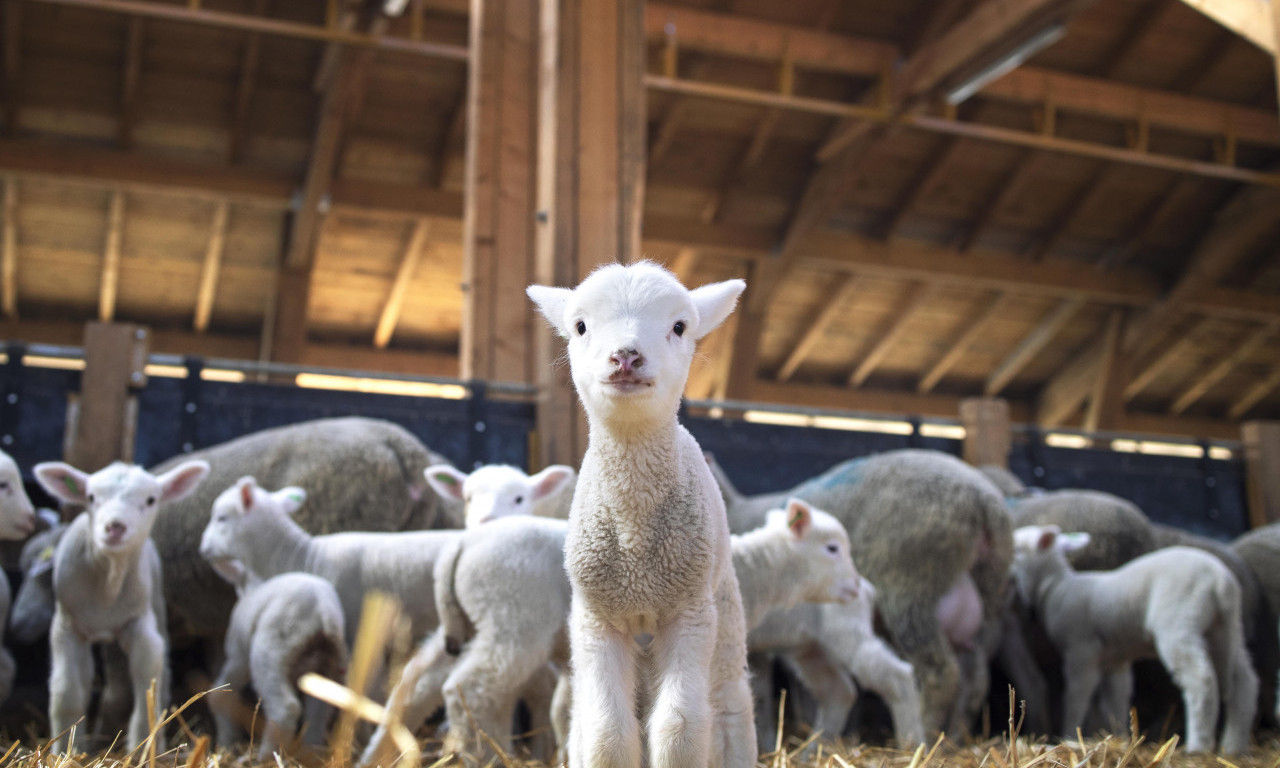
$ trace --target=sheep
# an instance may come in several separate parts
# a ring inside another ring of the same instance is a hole
[[[213,467],[209,480],[187,499],[172,504],[158,520],[153,534],[163,565],[174,642],[180,644],[202,640],[221,644],[235,598],[234,592],[195,551],[215,497],[242,476],[253,475],[268,488],[306,487],[310,500],[296,520],[308,532],[318,535],[347,530],[392,531],[461,526],[460,506],[445,503],[430,491],[422,473],[428,466],[445,462],[406,429],[389,421],[357,417],[312,420],[253,433],[162,462],[152,470],[158,473],[192,457],[205,460]]]
[[[432,570],[438,557],[461,532],[452,530],[389,532],[349,532],[312,536],[290,517],[303,506],[305,494],[264,494],[254,477],[246,475],[219,494],[213,503],[208,523],[199,541],[199,554],[210,562],[234,559],[262,580],[291,571],[311,573],[329,580],[338,592],[346,624],[346,641],[353,644],[366,592],[375,589],[398,598],[409,621],[412,639],[421,639],[439,623],[434,603],[421,597],[432,589]]]
[[[37,464],[33,473],[44,490],[64,503],[84,505],[87,509],[73,520],[54,552],[53,577],[56,605],[50,636],[51,660],[49,717],[56,751],[66,752],[70,743],[69,729],[85,715],[92,680],[91,643],[117,641],[126,654],[134,702],[127,730],[127,747],[136,748],[149,733],[146,690],[154,682],[157,686],[157,711],[162,711],[166,692],[166,649],[164,601],[159,556],[149,535],[160,505],[188,496],[210,472],[208,463],[193,459],[157,476],[139,467],[116,462],[90,475],[60,461]]]
[[[853,558],[862,574],[877,587],[879,611],[895,649],[914,668],[921,694],[922,723],[927,738],[941,730],[958,733],[967,727],[987,698],[987,659],[1002,639],[1009,563],[1012,557],[1011,525],[1000,492],[980,473],[954,456],[935,451],[909,449],[892,451],[847,461],[780,494],[743,497],[721,472],[717,473],[733,531],[752,526],[763,508],[785,495],[797,496],[831,513],[845,524],[853,544]],[[974,625],[966,613],[938,613],[942,605],[980,607],[981,619]],[[954,642],[965,628],[974,633],[958,644]],[[939,620],[948,618],[962,620],[950,628]]]
[[[566,517],[576,473],[573,468],[563,465],[553,465],[530,477],[517,468],[509,465],[487,465],[479,467],[468,474],[446,464],[429,466],[423,473],[434,491],[448,501],[464,503],[465,513],[464,527],[469,528],[504,516],[530,514],[562,519]]]
[[[17,465],[9,455],[0,450],[0,540],[23,540],[34,532],[36,520],[33,506],[25,491]],[[15,662],[8,650],[0,645],[0,702],[6,701],[10,693],[16,670]],[[3,641],[4,631],[3,621],[8,612],[12,595],[10,586],[4,572],[0,570],[0,641]]]
[[[237,561],[220,560],[213,564],[217,572],[236,587],[239,598],[233,611],[225,642],[225,661],[213,687],[218,691],[210,695],[210,707],[214,714],[218,745],[226,747],[238,738],[229,700],[251,682],[260,699],[268,723],[258,749],[258,760],[266,760],[284,739],[293,737],[304,709],[295,685],[300,676],[310,671],[337,680],[345,674],[347,655],[343,609],[333,585],[318,576],[296,572],[284,573],[261,582]],[[325,708],[314,706],[304,734],[310,744],[319,744],[324,732]],[[296,488],[285,488],[275,494],[294,495],[306,493]],[[242,486],[242,491],[265,494],[263,490]]]
[[[1262,599],[1254,640],[1255,661],[1261,676],[1271,680],[1277,673],[1277,656],[1280,650],[1277,640],[1276,620],[1280,615],[1280,570],[1275,566],[1280,560],[1280,524],[1273,523],[1245,533],[1232,542],[1230,547],[1247,566],[1257,580]],[[1268,686],[1263,688],[1262,712],[1273,713],[1280,721],[1280,712],[1274,705],[1280,702],[1280,696]]]
[[[1258,680],[1251,667],[1244,642],[1240,585],[1219,559],[1200,550],[1179,545],[1143,555],[1118,569],[1101,572],[1075,572],[1065,554],[1088,544],[1087,533],[1063,534],[1057,526],[1022,526],[1015,531],[1014,581],[1020,597],[1033,608],[1064,660],[1065,692],[1063,734],[1070,739],[1081,725],[1096,690],[1115,729],[1121,727],[1132,691],[1131,662],[1144,658],[1158,657],[1182,692],[1187,714],[1186,747],[1191,752],[1213,751],[1221,696],[1227,703],[1221,746],[1222,753],[1233,754],[1249,748],[1249,731],[1256,708]]]
[[[680,765],[754,766],[756,755],[741,600],[732,566],[725,508],[693,436],[676,420],[696,341],[717,327],[732,311],[746,283],[735,279],[687,291],[671,273],[652,262],[600,266],[573,289],[534,285],[526,291],[552,326],[568,343],[570,371],[589,424],[588,442],[570,512],[566,559],[573,595],[569,632],[574,662],[573,713],[568,753],[572,765],[640,765],[642,729],[634,708],[637,685],[654,693],[646,724],[650,760],[655,766]],[[649,639],[639,665],[641,635]]]
[[[919,697],[912,665],[900,658],[874,631],[875,587],[862,578],[857,598],[849,603],[806,604],[768,614],[748,635],[748,647],[754,653],[780,653],[784,663],[805,687],[816,696],[818,709],[813,721],[814,728],[833,738],[840,736],[857,696],[857,684],[878,694],[888,705],[898,746],[909,749],[924,740]],[[757,715],[758,723],[762,724],[761,737],[770,737],[776,731],[775,712],[771,704],[771,691],[763,691]]]
[[[441,632],[426,641],[408,665],[390,700],[403,702],[405,725],[415,729],[429,713],[445,702],[451,727],[445,751],[468,749],[484,755],[487,747],[476,738],[477,729],[485,731],[505,749],[510,745],[510,733],[504,726],[522,682],[550,662],[563,669],[567,660],[566,636],[571,587],[562,566],[565,526],[552,527],[548,521],[514,521],[469,532],[436,566],[436,598],[442,618]],[[802,601],[848,601],[856,599],[862,583],[849,556],[849,541],[842,525],[828,514],[792,499],[786,510],[771,511],[764,527],[731,539],[733,565],[741,586],[744,612],[749,628],[772,610],[791,607]],[[380,728],[362,758],[362,766],[388,763],[386,728]],[[562,746],[569,691],[561,689],[556,699],[554,725]],[[458,659],[449,652],[469,641]],[[536,720],[548,712],[534,712]]]

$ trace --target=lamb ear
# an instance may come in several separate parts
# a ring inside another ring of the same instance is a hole
[[[443,498],[460,501],[464,499],[463,487],[468,475],[450,465],[444,464],[430,466],[424,470],[424,477],[435,492]]]
[[[285,515],[293,515],[303,504],[307,497],[307,492],[302,488],[294,486],[289,486],[271,493],[271,496]]]
[[[745,289],[746,283],[740,278],[704,285],[689,292],[697,311],[699,319],[693,336],[695,340],[701,339],[721,324],[732,313],[738,298]]]
[[[1060,551],[1067,553],[1074,552],[1082,549],[1088,545],[1091,539],[1090,533],[1084,532],[1072,532],[1070,533],[1063,533],[1058,536],[1058,541],[1057,545]]]
[[[183,463],[158,477],[161,490],[160,502],[174,501],[184,498],[194,491],[210,472],[210,465],[204,460],[191,460]]]
[[[254,504],[254,490],[256,487],[256,479],[252,476],[247,475],[240,478],[237,482],[235,487],[238,489],[241,507],[245,513],[249,512],[252,508]]]
[[[565,309],[572,293],[570,289],[539,285],[529,285],[526,290],[527,295],[538,307],[541,312],[552,327],[561,337],[569,338],[569,333],[565,318]]]
[[[1059,532],[1051,528],[1043,528],[1036,546],[1037,551],[1046,551],[1054,547]]]
[[[803,538],[811,528],[813,519],[812,510],[809,504],[798,498],[790,498],[786,507],[787,525],[796,539]]]
[[[85,505],[88,501],[87,486],[89,475],[64,462],[43,462],[36,465],[33,470],[35,476],[42,488],[52,496],[65,503]]]
[[[566,465],[552,465],[539,472],[531,477],[533,488],[532,496],[533,500],[540,500],[554,495],[575,479],[576,473],[574,469]]]

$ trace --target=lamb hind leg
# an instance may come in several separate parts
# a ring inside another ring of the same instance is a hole
[[[155,704],[157,715],[165,709],[165,693],[166,643],[158,628],[154,614],[147,612],[131,623],[120,633],[119,642],[129,661],[129,669],[134,699],[128,730],[128,749],[134,749],[148,737],[150,730],[146,692],[154,682],[157,692]],[[164,750],[163,732],[158,732],[155,737],[157,749]]]
[[[936,601],[907,595],[894,596],[881,592],[878,606],[896,646],[900,649],[902,658],[913,666],[921,694],[921,726],[927,741],[950,726],[949,716],[959,691],[959,671],[955,654],[943,635],[934,611]]]
[[[1173,636],[1156,636],[1155,641],[1158,656],[1183,694],[1186,717],[1186,748],[1188,752],[1212,752],[1215,744],[1215,731],[1219,709],[1219,690],[1217,678],[1203,638],[1198,636],[1177,635]]]

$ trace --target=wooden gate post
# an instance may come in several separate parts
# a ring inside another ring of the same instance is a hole
[[[1280,421],[1250,421],[1242,425],[1242,437],[1246,466],[1246,478],[1249,518],[1252,526],[1256,527],[1280,521]]]
[[[65,460],[85,472],[94,472],[117,460],[132,463],[137,424],[138,409],[135,391],[146,385],[145,367],[149,354],[150,332],[144,327],[126,323],[90,322],[86,327],[84,341],[85,369],[82,375],[78,404],[70,409],[72,417],[68,419]]]
[[[995,465],[1008,469],[1008,458],[1012,445],[1010,413],[1008,401],[998,398],[967,398],[960,403],[960,417],[965,430],[963,453],[964,460],[974,466]]]

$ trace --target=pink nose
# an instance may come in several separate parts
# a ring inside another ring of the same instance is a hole
[[[610,357],[610,362],[617,366],[620,371],[625,373],[641,367],[644,363],[644,358],[634,349],[625,349],[614,352]]]
[[[105,527],[105,532],[112,537],[117,537],[121,536],[125,533],[126,527],[123,523],[117,522],[110,522]]]

